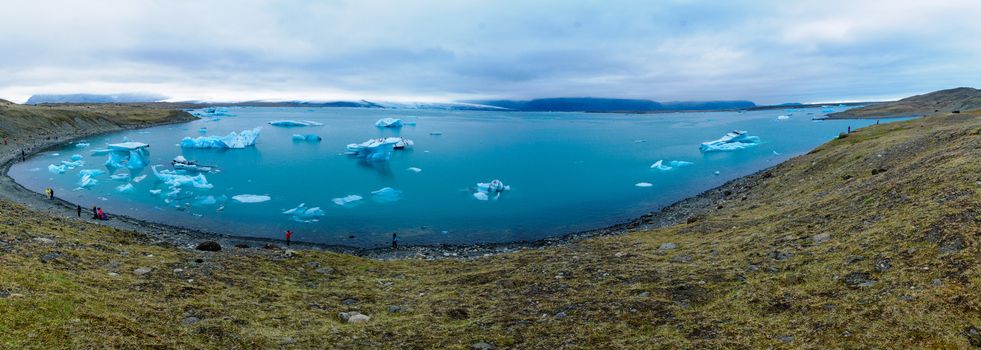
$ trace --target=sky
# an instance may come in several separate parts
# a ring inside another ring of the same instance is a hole
[[[173,100],[237,101],[249,100],[368,100],[432,102],[497,98],[585,97],[641,98],[662,101],[689,100],[749,100],[762,103],[888,100],[951,87],[981,85],[981,0],[884,1],[873,0],[767,1],[468,0],[175,1],[26,1],[0,0],[0,97],[21,103],[34,93],[148,93],[164,95]]]

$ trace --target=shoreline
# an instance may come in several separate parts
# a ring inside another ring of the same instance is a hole
[[[395,252],[386,247],[365,248],[347,245],[293,241],[288,249],[297,250],[321,250],[379,260],[406,259],[440,259],[447,258],[468,259],[503,253],[565,245],[596,237],[612,236],[654,229],[681,223],[690,223],[729,200],[746,199],[740,195],[754,186],[762,178],[770,177],[769,170],[784,162],[780,162],[751,174],[737,178],[633,219],[601,228],[572,232],[538,240],[491,243],[457,244],[401,245]],[[235,247],[267,249],[285,248],[285,241],[280,239],[238,236],[160,223],[124,215],[114,215],[110,220],[96,222],[101,225],[138,232],[152,240],[152,244],[162,243],[193,250],[197,244],[206,241],[216,241],[226,250]],[[76,216],[76,204],[57,197],[53,201],[15,181],[8,173],[11,167],[19,159],[16,147],[0,155],[0,197],[22,205],[68,219],[91,222],[87,215],[80,218]],[[73,129],[74,133],[63,131],[47,136],[44,142],[34,144],[25,154],[29,158],[63,144],[73,142],[83,138],[115,132],[189,122],[181,120],[129,127],[99,128],[88,130]]]

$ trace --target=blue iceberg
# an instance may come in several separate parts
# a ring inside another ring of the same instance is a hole
[[[47,167],[47,168],[49,172],[57,174],[62,174],[66,172],[66,166],[64,165],[56,165],[52,164]]]
[[[402,197],[402,191],[394,189],[390,187],[384,187],[384,188],[371,192],[373,198],[376,202],[383,203],[389,203],[399,201]]]
[[[121,181],[128,181],[130,176],[129,174],[125,173],[121,173],[119,174],[114,174],[110,176],[111,179]]]
[[[126,183],[128,184],[121,185],[116,187],[117,192],[126,193],[130,193],[134,191],[134,186],[130,183]]]
[[[298,207],[284,211],[283,214],[290,215],[291,219],[295,221],[300,222],[306,223],[319,221],[317,218],[325,215],[324,211],[318,207],[306,208],[305,203],[301,203]]]
[[[670,161],[666,164],[664,164],[663,160],[659,160],[649,167],[655,169],[662,171],[666,171],[671,170],[675,168],[682,167],[694,164],[695,163],[684,161]]]
[[[360,144],[350,144],[346,146],[347,154],[370,160],[384,161],[389,159],[393,150],[398,142],[395,140],[389,140],[394,138],[389,138],[385,139],[372,139]]]
[[[83,189],[87,189],[97,184],[99,182],[93,177],[100,173],[91,172],[93,173],[80,173],[81,177],[78,183],[79,187]]]
[[[282,127],[296,127],[317,126],[322,126],[322,123],[306,120],[277,120],[268,122],[270,125]]]
[[[378,120],[375,124],[376,127],[382,127],[399,128],[403,126],[403,122],[401,119],[393,118],[385,118]]]
[[[75,144],[76,147],[81,148],[89,147],[90,145],[90,143],[83,142],[79,142]]]
[[[303,135],[299,134],[294,134],[292,135],[292,139],[293,141],[304,142],[319,142],[323,139],[320,136],[312,134],[307,134]]]
[[[156,177],[161,181],[168,185],[172,191],[171,193],[175,194],[179,192],[181,187],[186,187],[188,186],[201,189],[207,189],[214,188],[212,184],[208,183],[207,178],[202,174],[198,174],[193,176],[189,175],[181,174],[171,170],[164,170],[158,171],[155,166],[151,167],[151,168]]]
[[[271,196],[266,195],[240,194],[242,195],[236,195],[231,198],[241,203],[258,203],[265,202],[271,200]]]
[[[699,149],[703,152],[726,151],[731,151],[743,149],[759,145],[761,142],[759,137],[755,136],[749,136],[746,131],[735,130],[726,134],[726,135],[719,139],[702,143]]]
[[[133,170],[142,169],[148,165],[148,158],[149,154],[148,149],[149,145],[138,142],[123,142],[125,143],[112,144],[108,145],[109,155],[105,165],[111,171],[121,168],[127,168]]]
[[[68,169],[75,169],[73,168],[84,166],[84,161],[80,160],[75,160],[77,161],[61,161],[62,165],[66,167]]]
[[[478,200],[486,201],[492,198],[497,200],[503,192],[510,191],[510,186],[504,184],[499,179],[495,179],[487,183],[477,183],[476,190],[473,194],[473,197]]]
[[[179,145],[183,148],[194,148],[205,149],[209,148],[226,149],[239,149],[254,146],[256,140],[260,133],[261,129],[257,127],[251,130],[244,130],[240,133],[232,132],[225,136],[220,137],[216,136],[202,136],[195,138],[185,137]]]
[[[82,159],[83,157],[82,155],[78,154],[74,154],[69,158],[73,161],[78,161]]]
[[[333,203],[340,206],[349,208],[355,206],[360,203],[363,197],[356,195],[348,195],[344,197],[332,199]]]

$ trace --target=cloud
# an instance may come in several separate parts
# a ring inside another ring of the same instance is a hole
[[[632,97],[664,100],[749,99],[763,103],[896,96],[976,83],[980,80],[981,24],[970,17],[981,12],[981,3],[974,1],[728,1],[529,1],[488,0],[399,2],[370,0],[140,2],[99,0],[86,2],[64,1],[23,2],[0,15],[0,96],[21,101],[35,93],[93,93],[144,92],[165,94],[175,99],[337,99],[444,100],[478,98],[524,98],[562,96]]]

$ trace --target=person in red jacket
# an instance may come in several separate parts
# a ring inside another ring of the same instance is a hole
[[[285,237],[287,246],[290,246],[291,236],[292,238],[293,233],[291,230],[287,230],[285,233]]]

